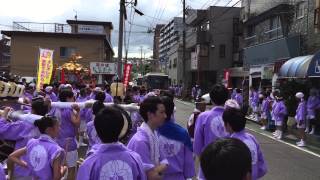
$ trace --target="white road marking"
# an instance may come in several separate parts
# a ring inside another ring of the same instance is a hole
[[[251,128],[246,127],[246,129],[247,129],[256,133],[267,137],[274,140],[275,141],[285,144],[294,148],[302,151],[306,153],[310,154],[319,158],[320,158],[320,155],[304,148],[299,147],[290,143],[286,142],[282,140],[277,140],[273,137],[267,134],[259,132]]]

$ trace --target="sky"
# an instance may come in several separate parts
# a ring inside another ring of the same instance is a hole
[[[117,57],[118,42],[119,16],[119,4],[120,0],[0,0],[0,30],[10,30],[12,27],[12,22],[33,22],[66,23],[66,19],[74,19],[75,14],[77,13],[78,20],[109,21],[113,23],[114,29],[111,35],[112,39],[111,41],[114,51]],[[136,13],[131,21],[133,25],[131,28],[132,32],[130,38],[128,53],[130,57],[140,57],[142,48],[143,56],[148,57],[152,56],[153,40],[153,33],[147,33],[148,29],[153,29],[156,24],[167,24],[174,16],[182,16],[182,0],[138,0],[138,4],[136,8],[145,14],[144,16],[140,16]],[[199,9],[203,9],[209,7],[210,5],[225,6],[231,6],[238,2],[238,0],[186,0],[186,4],[188,8]],[[127,7],[128,17],[130,20],[130,7]],[[126,28],[129,32],[129,24],[127,21]],[[129,36],[127,33],[127,40]],[[236,5],[239,6],[240,2]]]

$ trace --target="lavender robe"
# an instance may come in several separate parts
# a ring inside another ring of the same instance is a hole
[[[315,96],[310,96],[307,101],[307,115],[308,119],[314,119],[316,114],[315,111],[318,107],[320,105],[320,101],[319,97]]]
[[[225,129],[223,120],[222,119],[222,115],[224,111],[224,108],[218,106],[213,108],[209,111],[204,112],[199,115],[195,125],[194,146],[194,153],[199,156],[205,148],[206,146],[220,138],[226,137],[228,135]],[[200,178],[204,178],[204,177],[200,168],[199,171],[199,176]]]
[[[236,93],[236,96],[235,94],[234,98],[240,106],[240,108],[243,104],[243,97],[241,93]]]
[[[276,103],[275,101],[273,105],[272,116],[272,120],[276,121],[277,122],[283,122],[284,119],[287,114],[287,109],[283,101],[276,101]]]
[[[111,144],[101,144],[95,152],[88,157],[80,167],[77,176],[77,180],[86,180],[109,179],[138,180],[145,180],[146,176],[143,168],[143,164],[141,159],[138,154],[130,150],[120,143],[115,143]]]
[[[33,138],[38,137],[40,134],[39,130],[30,122],[25,120],[21,120],[14,122],[10,123],[5,120],[6,119],[0,118],[0,135],[1,139],[16,141],[15,148],[15,150],[19,149],[26,146],[28,141]],[[31,174],[31,170],[27,168],[22,167],[18,165],[15,165],[14,174],[15,177],[20,177],[30,176]],[[26,160],[26,156],[22,156],[22,160]]]
[[[57,139],[58,144],[68,152],[76,150],[77,148],[76,139],[75,141],[77,131],[78,129],[79,128],[75,127],[71,120],[72,109],[66,109],[68,108],[64,109],[57,109],[55,114],[58,118],[60,122],[60,130],[59,135]]]
[[[86,123],[91,121],[92,119],[92,109],[88,108],[84,108],[80,110],[80,120]],[[88,97],[78,97],[76,101],[77,102],[84,102],[88,100]]]
[[[256,180],[264,176],[267,172],[267,167],[262,153],[259,145],[257,141],[254,136],[250,134],[245,132],[245,130],[242,131],[233,133],[231,136],[232,138],[236,138],[240,140],[247,145],[251,153],[252,159],[252,180]]]
[[[28,143],[26,147],[27,149],[27,162],[28,166],[32,171],[32,175],[34,179],[44,180],[48,180],[53,178],[53,162],[58,158],[60,158],[62,164],[65,154],[64,150],[49,136],[45,134],[41,134],[39,139],[31,139]]]
[[[139,127],[136,134],[132,137],[128,143],[127,147],[133,151],[139,154],[142,160],[144,168],[147,171],[155,167],[156,165],[152,162],[151,157],[151,146],[148,137],[147,132],[146,132],[142,129]],[[160,153],[160,161],[166,159],[163,157],[165,156],[161,154],[161,150]]]
[[[306,118],[306,113],[307,115],[306,108],[306,102],[303,100],[302,99],[298,106],[296,110],[296,113],[295,117],[296,121],[298,124],[302,122],[305,122]]]
[[[90,148],[97,144],[101,144],[101,141],[97,134],[96,130],[94,126],[94,121],[91,121],[87,123],[87,132],[89,139],[89,148],[87,149],[92,149]]]
[[[57,102],[58,100],[58,98],[54,92],[50,92],[52,93],[45,95],[48,96],[49,99],[53,102]]]
[[[6,176],[3,168],[0,162],[0,180],[6,180]]]
[[[259,93],[255,91],[253,91],[252,94],[252,101],[251,106],[254,108],[258,106],[259,100]]]
[[[191,178],[196,175],[195,174],[195,169],[192,151],[188,148],[181,142],[166,138],[166,137],[160,135],[159,138],[160,151],[168,161],[169,165],[167,169],[164,174],[164,180],[184,180],[187,178]]]
[[[110,94],[106,92],[105,95],[106,99],[105,97],[105,102],[108,103],[109,103],[113,102],[113,98]]]

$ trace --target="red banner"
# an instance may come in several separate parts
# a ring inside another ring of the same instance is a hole
[[[229,84],[230,80],[229,82],[230,78],[230,71],[225,69],[224,72],[224,78],[223,82],[226,88],[230,87],[229,86]]]
[[[124,69],[124,74],[123,72],[124,76],[123,82],[125,87],[127,87],[127,86],[129,82],[132,68],[132,64],[125,64]]]

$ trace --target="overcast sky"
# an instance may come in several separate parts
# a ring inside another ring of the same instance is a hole
[[[75,11],[78,13],[78,20],[109,21],[113,22],[114,30],[112,33],[112,45],[117,56],[118,36],[119,6],[119,0],[0,0],[0,30],[5,30],[10,29],[13,21],[22,22],[39,22],[62,23],[66,23],[66,19],[74,19]],[[181,16],[182,12],[182,5],[181,0],[138,0],[138,4],[137,9],[146,14],[145,16],[134,15],[133,23],[140,26],[132,26],[132,32],[130,40],[129,53],[129,57],[140,57],[140,47],[143,46],[143,54],[146,53],[146,57],[152,56],[153,40],[153,33],[143,33],[152,28],[157,24],[166,23],[175,16]],[[185,0],[188,7],[195,8],[206,8],[210,5],[227,6],[225,5],[231,6],[239,0]],[[130,16],[130,8],[127,8],[128,12],[128,16]],[[128,25],[126,29],[130,29]]]

